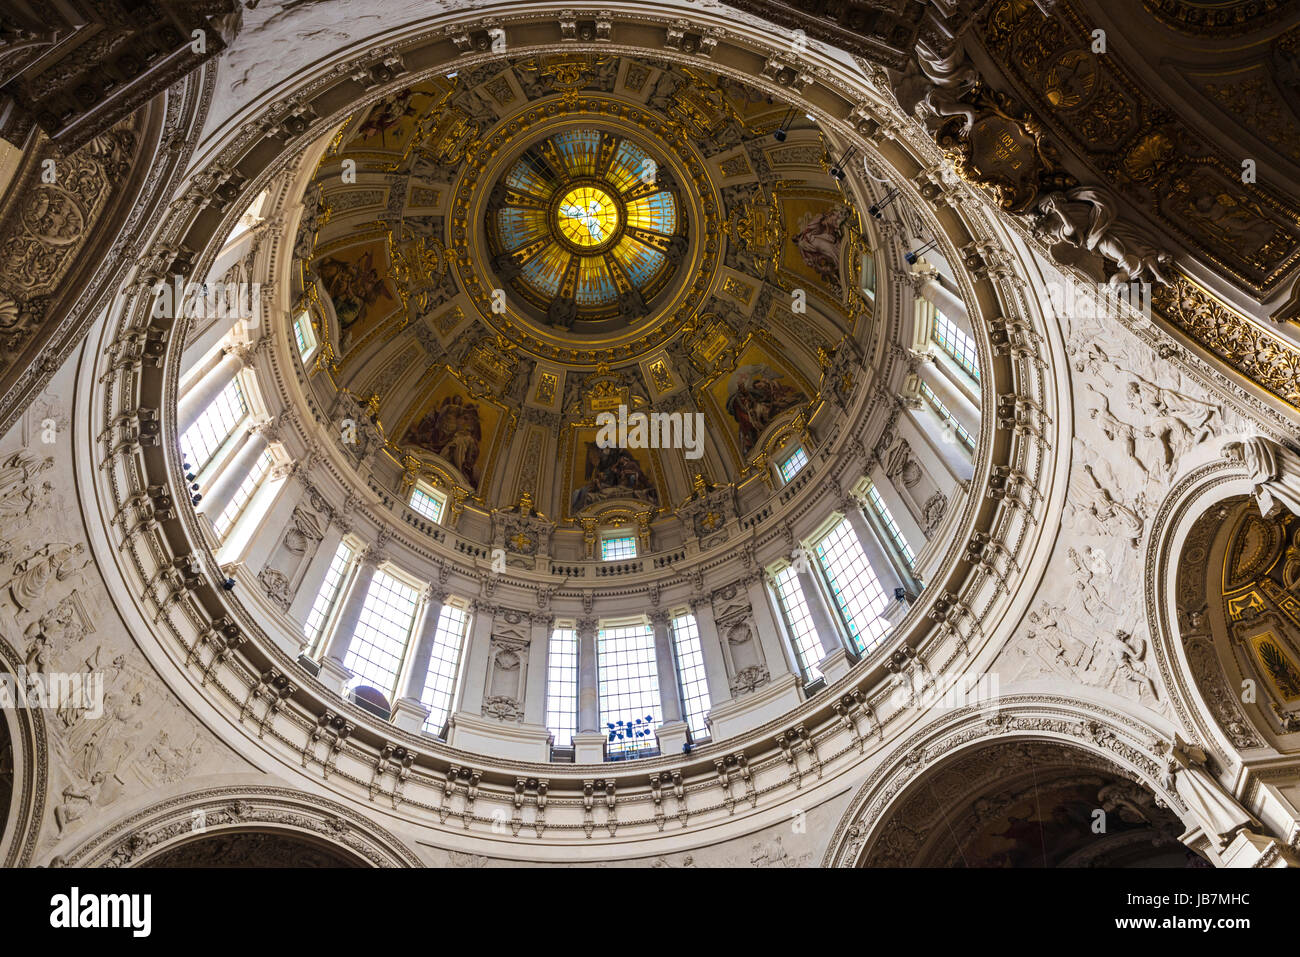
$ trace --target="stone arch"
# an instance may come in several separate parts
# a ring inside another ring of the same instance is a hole
[[[1192,676],[1222,732],[1239,752],[1269,747],[1283,753],[1300,749],[1300,560],[1300,520],[1286,509],[1265,517],[1246,496],[1236,496],[1213,503],[1194,522],[1179,556],[1175,584],[1180,626],[1179,638],[1192,670]]]
[[[7,700],[0,710],[0,867],[30,866],[41,826],[48,785],[48,756],[45,722],[39,710],[20,706],[9,706]],[[0,694],[16,697],[23,689],[23,657],[0,635],[0,680],[6,683]]]
[[[23,157],[9,189],[0,194],[0,256],[6,277],[0,288],[0,431],[7,430],[79,343],[135,267],[153,222],[177,187],[212,99],[217,68],[212,64],[195,71],[148,104],[66,155],[44,133],[34,131],[23,148]]]
[[[863,784],[840,819],[823,860],[823,866],[851,867],[912,852],[944,860],[942,838],[910,839],[905,835],[915,829],[894,827],[918,811],[911,802],[939,798],[924,789],[947,786],[954,811],[976,816],[999,803],[1015,807],[998,789],[1007,790],[1005,772],[994,765],[964,792],[952,787],[965,776],[948,774],[955,768],[967,772],[983,763],[981,753],[1010,755],[1033,770],[1035,756],[1042,757],[1063,798],[1071,788],[1070,800],[1077,800],[1086,788],[1093,787],[1096,806],[1106,811],[1119,834],[1137,832],[1140,816],[1165,838],[1176,824],[1191,829],[1195,823],[1166,773],[1164,732],[1119,713],[1057,696],[1023,695],[999,700],[997,709],[965,708],[930,725],[900,744]],[[1075,841],[1058,862],[1083,866],[1092,861],[1088,846]],[[1135,852],[1124,839],[1113,848],[1120,861]],[[930,809],[937,825],[946,819],[942,807]],[[913,865],[915,860],[892,860],[893,865]],[[1092,814],[1077,824],[1088,829]]]
[[[241,866],[304,866],[284,860],[274,864],[249,864],[260,855],[302,853],[317,866],[418,867],[422,862],[393,834],[339,802],[287,788],[255,786],[211,788],[174,797],[136,812],[50,862],[50,866],[105,867],[168,866],[232,866],[221,854],[239,857]]]
[[[1229,653],[1229,627],[1227,621],[1212,622],[1205,591],[1205,574],[1196,587],[1190,566],[1206,569],[1216,554],[1221,565],[1228,539],[1257,507],[1249,499],[1256,485],[1240,463],[1218,457],[1189,470],[1170,492],[1153,521],[1153,535],[1146,565],[1146,600],[1154,653],[1177,720],[1228,765],[1239,765],[1245,757],[1275,755],[1279,743],[1293,748],[1300,738],[1288,743],[1283,720],[1272,713],[1257,674],[1242,673],[1243,660],[1225,670],[1221,653]],[[1241,702],[1242,678],[1255,678],[1261,707]]]

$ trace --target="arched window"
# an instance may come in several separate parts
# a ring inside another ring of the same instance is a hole
[[[249,409],[239,377],[235,375],[204,409],[193,423],[180,437],[180,444],[183,455],[196,475],[201,474],[212,462],[222,447],[234,434],[238,426],[249,417]]]
[[[470,622],[470,610],[455,600],[450,600],[443,604],[436,631],[429,671],[420,701],[431,711],[422,729],[436,735],[442,734],[451,712],[464,645]]]
[[[804,682],[809,683],[823,677],[817,663],[822,659],[820,640],[795,565],[786,564],[774,573],[772,581]]]
[[[710,734],[706,719],[711,708],[698,627],[693,614],[682,612],[671,619],[671,627],[675,659],[683,708],[683,715],[693,739],[705,738]]]
[[[246,474],[235,491],[231,499],[214,519],[214,528],[219,538],[224,539],[245,510],[255,494],[265,481],[274,463],[274,457],[270,449],[263,451]]]
[[[318,343],[310,313],[303,309],[294,317],[292,325],[294,336],[294,341],[301,359],[305,363],[309,360],[316,350]]]
[[[547,676],[546,725],[553,736],[553,747],[568,748],[572,746],[573,735],[577,729],[577,712],[579,653],[577,633],[572,624],[556,626],[551,635],[548,650]]]
[[[356,550],[348,541],[340,543],[331,561],[322,584],[303,627],[303,634],[313,655],[317,655],[326,633],[326,629],[337,608]]]
[[[653,630],[648,622],[601,626],[597,636],[597,655],[599,682],[599,710],[601,725],[608,734],[607,755],[612,758],[642,756],[657,749],[656,729],[663,722]]]
[[[637,552],[636,536],[622,531],[604,535],[601,540],[601,558],[605,561],[613,561],[628,560],[636,558]]]
[[[412,510],[436,523],[440,522],[445,506],[446,496],[418,482],[412,489],[408,503]]]
[[[972,339],[950,319],[941,312],[936,311],[931,332],[932,341],[958,365],[965,373],[978,382],[980,378],[977,350]]]
[[[874,484],[869,482],[866,486],[866,498],[869,504],[888,534],[889,538],[898,554],[909,570],[915,566],[916,556],[898,524]]]
[[[793,451],[780,463],[779,472],[783,482],[788,483],[810,462],[802,445],[795,447]]]
[[[882,616],[889,601],[848,519],[842,519],[815,544],[814,550],[845,628],[857,651],[864,654],[880,644],[889,627]]]
[[[413,630],[419,593],[415,586],[382,569],[375,572],[365,597],[357,627],[350,643],[344,665],[361,682],[382,691],[391,703],[395,698],[397,679]]]

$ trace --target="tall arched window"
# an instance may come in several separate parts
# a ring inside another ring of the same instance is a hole
[[[374,687],[383,692],[391,703],[395,698],[398,675],[411,638],[419,596],[417,587],[381,569],[376,571],[369,587],[344,665],[360,682]]]
[[[350,542],[344,541],[339,544],[328,568],[323,582],[304,623],[303,630],[311,654],[318,655],[320,646],[327,633],[327,627],[338,608],[344,585],[357,550]]]
[[[239,377],[235,375],[203,410],[180,438],[181,451],[196,475],[201,475],[211,464],[222,447],[235,433],[238,426],[248,419],[249,409]]]
[[[694,616],[686,611],[671,618],[671,627],[675,659],[683,708],[683,715],[693,739],[705,738],[710,734],[706,719],[711,707],[711,701],[708,689],[698,627]]]
[[[445,727],[452,709],[463,650],[470,623],[470,610],[455,600],[448,600],[443,605],[436,632],[429,669],[421,701],[431,711],[422,729],[439,736]]]
[[[599,682],[599,709],[601,725],[609,737],[605,753],[612,758],[633,756],[657,749],[656,729],[663,722],[653,629],[648,622],[601,626],[597,636],[597,655]]]
[[[547,675],[546,726],[553,736],[553,747],[568,748],[572,746],[572,738],[577,729],[579,648],[576,629],[570,623],[556,627],[551,634],[548,651]]]
[[[772,581],[804,682],[809,683],[824,676],[817,666],[822,657],[820,641],[795,565],[786,564],[774,573]]]
[[[858,653],[868,652],[880,644],[889,626],[882,616],[889,601],[848,519],[842,519],[815,545],[814,550],[844,625]]]

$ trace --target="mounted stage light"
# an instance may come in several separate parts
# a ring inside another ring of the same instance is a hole
[[[937,240],[931,240],[919,249],[905,253],[904,259],[910,265],[915,265],[919,258],[929,251],[937,246]]]
[[[880,202],[869,207],[868,212],[873,218],[882,219],[884,209],[897,199],[900,191],[897,187],[892,187]]]
[[[779,142],[785,142],[787,138],[789,125],[792,121],[795,108],[791,105],[787,110],[780,123],[778,129],[773,132],[773,137]]]
[[[831,176],[839,181],[843,181],[845,177],[844,169],[849,159],[853,156],[857,149],[856,145],[850,144],[838,161],[831,166],[829,171]]]

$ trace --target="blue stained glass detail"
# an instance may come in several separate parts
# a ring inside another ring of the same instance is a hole
[[[604,260],[597,257],[583,257],[580,261],[579,278],[575,292],[575,300],[580,306],[601,304],[617,298],[617,290]]]
[[[650,281],[667,260],[663,253],[640,242],[628,238],[615,249],[615,255],[635,286],[642,286]]]
[[[574,176],[594,176],[597,172],[596,168],[602,134],[596,130],[571,130],[556,135],[550,140],[563,160],[570,174]]]

